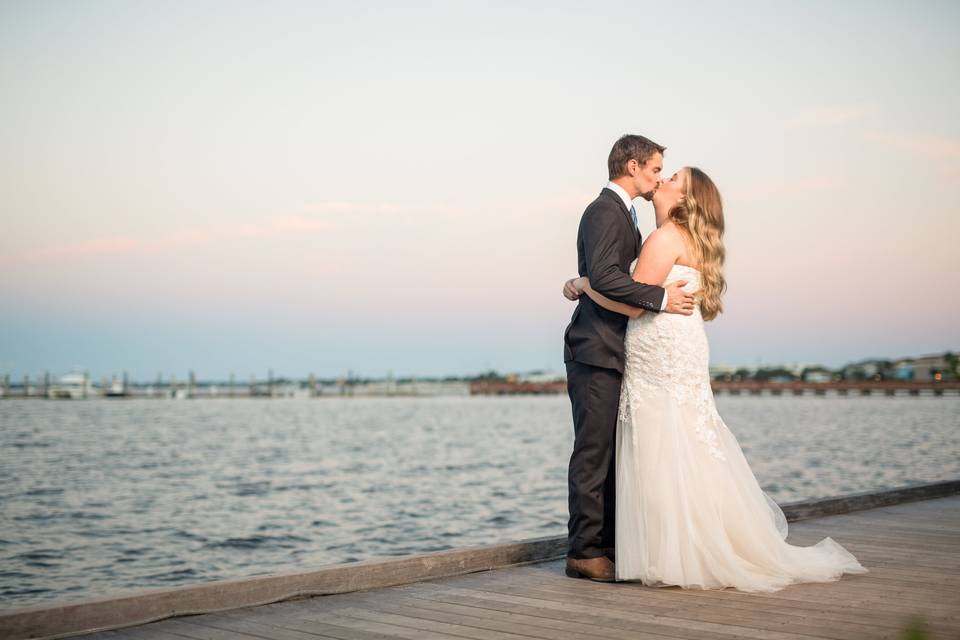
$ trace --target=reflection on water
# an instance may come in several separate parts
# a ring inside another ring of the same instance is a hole
[[[572,443],[572,422],[566,397],[473,398],[155,401],[150,400],[63,402],[5,400],[0,403],[0,506],[0,608],[14,608],[118,593],[135,589],[315,568],[321,565],[566,533],[566,466]],[[762,486],[779,502],[960,477],[960,398],[719,397],[716,402],[723,418],[738,439]]]

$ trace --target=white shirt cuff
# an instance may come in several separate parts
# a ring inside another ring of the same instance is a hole
[[[665,290],[660,310],[662,311],[666,309],[668,302],[668,297]]]

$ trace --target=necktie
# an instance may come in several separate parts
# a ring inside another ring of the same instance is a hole
[[[635,208],[632,204],[630,208],[630,213],[632,221],[634,226],[637,227],[638,221],[636,212]]]

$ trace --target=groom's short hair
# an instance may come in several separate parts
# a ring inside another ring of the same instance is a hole
[[[609,179],[612,180],[626,174],[626,165],[632,158],[642,166],[657,153],[662,154],[667,148],[639,135],[627,134],[617,140],[610,152],[608,159],[608,167]]]

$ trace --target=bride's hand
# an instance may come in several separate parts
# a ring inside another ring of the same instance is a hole
[[[577,300],[584,290],[587,280],[585,277],[579,277],[568,280],[565,284],[563,290],[563,295],[570,300]]]

